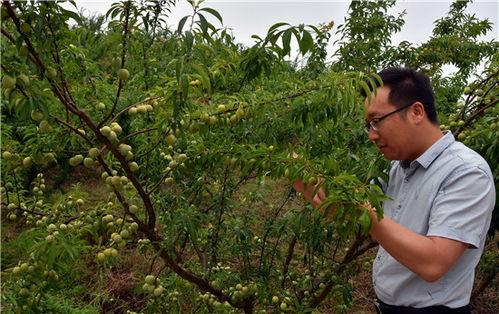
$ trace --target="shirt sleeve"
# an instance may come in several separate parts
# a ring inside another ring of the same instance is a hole
[[[495,190],[493,181],[486,172],[478,167],[468,167],[456,170],[445,180],[436,196],[432,210],[429,219],[429,228],[426,236],[437,236],[451,239],[470,244],[474,248],[479,247],[481,240],[487,232],[490,222],[491,213],[495,202]]]

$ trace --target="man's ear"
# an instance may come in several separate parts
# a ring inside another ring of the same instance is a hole
[[[426,113],[424,106],[421,102],[415,102],[411,108],[410,113],[411,117],[416,124],[418,124],[422,122],[426,117],[427,116]]]

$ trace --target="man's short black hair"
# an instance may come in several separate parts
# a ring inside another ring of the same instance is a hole
[[[414,102],[421,102],[424,106],[427,116],[432,123],[437,124],[438,122],[437,114],[435,104],[435,98],[433,89],[429,78],[425,73],[418,72],[411,68],[403,67],[391,67],[383,70],[378,73],[384,85],[390,88],[389,99],[390,103],[397,108],[399,108]],[[375,78],[374,80],[378,86],[375,87],[379,87],[379,83]],[[364,91],[364,96],[367,96]]]

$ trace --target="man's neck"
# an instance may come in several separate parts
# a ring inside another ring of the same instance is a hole
[[[441,131],[439,127],[435,125],[430,123],[424,127],[420,128],[418,133],[414,135],[419,139],[419,144],[418,142],[417,148],[414,153],[408,161],[411,162],[417,159],[442,137],[444,136],[443,132]]]

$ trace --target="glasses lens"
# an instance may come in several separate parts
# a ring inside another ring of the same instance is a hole
[[[364,125],[364,129],[367,134],[369,134],[371,126],[371,123],[367,123]]]

